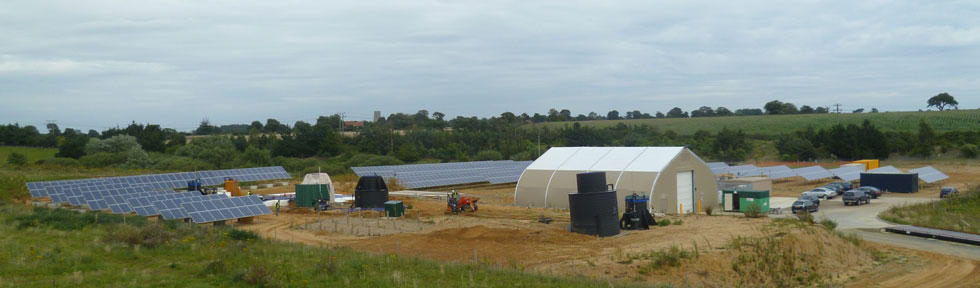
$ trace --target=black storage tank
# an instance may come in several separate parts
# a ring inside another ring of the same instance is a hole
[[[605,172],[589,172],[577,174],[578,193],[569,193],[569,209],[572,232],[603,237],[616,235],[620,233],[617,194],[615,190],[607,189]]]
[[[361,177],[355,189],[354,196],[355,198],[353,206],[357,208],[384,208],[384,202],[389,200],[389,192],[384,180],[381,176],[366,176]]]

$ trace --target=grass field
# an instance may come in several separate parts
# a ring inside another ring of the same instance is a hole
[[[939,201],[890,208],[879,215],[881,219],[895,223],[970,233],[980,234],[980,189],[975,188],[971,191],[961,191],[958,197],[947,198]]]
[[[0,163],[5,165],[9,154],[16,152],[23,154],[27,157],[28,163],[33,163],[39,160],[51,158],[56,154],[58,150],[53,148],[39,148],[31,147],[9,146],[0,146]]]
[[[83,214],[64,209],[30,208],[18,205],[0,205],[0,286],[5,287],[315,287],[338,286],[347,287],[620,287],[629,285],[580,277],[558,277],[530,274],[485,263],[469,264],[447,263],[400,257],[391,254],[379,255],[359,252],[344,248],[316,247],[300,244],[279,242],[257,238],[255,234],[220,226],[197,225],[178,222],[150,223],[137,216],[132,216],[122,224],[121,216],[96,212]],[[102,219],[95,222],[93,214],[101,214]]]
[[[807,114],[803,115],[775,115],[687,118],[579,121],[585,126],[602,127],[608,127],[623,123],[630,125],[640,125],[644,124],[656,127],[661,131],[672,130],[682,135],[690,135],[699,130],[704,130],[715,133],[725,127],[732,129],[741,129],[751,135],[773,135],[797,130],[812,126],[816,129],[830,127],[838,122],[838,114]],[[875,126],[884,131],[916,131],[920,120],[925,119],[936,131],[955,131],[974,130],[980,127],[980,110],[953,110],[951,111],[901,112],[890,112],[851,114],[840,114],[840,123],[860,125],[865,119],[870,120]],[[554,128],[570,125],[574,122],[553,122],[532,124],[527,126],[532,128],[544,126]]]

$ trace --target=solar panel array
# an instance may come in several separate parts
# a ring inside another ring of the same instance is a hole
[[[504,160],[500,161],[483,161],[448,163],[399,165],[358,167],[351,168],[359,176],[381,176],[387,180],[393,177],[397,179],[401,184],[410,189],[488,182],[492,184],[511,183],[517,182],[523,172],[533,161],[519,161]]]
[[[225,177],[230,177],[240,181],[256,181],[282,179],[290,178],[289,174],[280,166],[273,167],[266,167],[188,172],[143,175],[54,181],[34,182],[27,183],[27,187],[33,197],[37,198],[44,197],[52,197],[52,194],[68,194],[62,203],[68,203],[71,196],[79,197],[82,192],[86,192],[79,189],[100,190],[130,188],[138,188],[151,191],[161,191],[183,187],[187,187],[187,182],[196,179],[201,179],[203,186],[210,186],[222,184]]]
[[[864,168],[860,166],[841,166],[843,167],[827,170],[835,176],[843,180],[848,181],[852,181],[860,179],[860,173],[864,172]]]
[[[918,173],[918,178],[922,180],[927,183],[932,183],[943,180],[947,179],[950,177],[938,170],[930,166],[926,166],[920,168],[909,170],[910,173]]]
[[[261,199],[257,196],[246,196],[242,197],[211,199],[203,201],[182,203],[183,210],[188,212],[189,217],[196,223],[205,223],[219,221],[262,215],[271,214],[269,208],[264,205]]]
[[[153,216],[158,215],[168,220],[191,218],[191,212],[184,209],[184,204],[217,201],[223,203],[222,208],[230,212],[234,218],[206,217],[209,222],[269,214],[270,210],[263,205],[261,209],[256,209],[255,202],[262,203],[258,197],[242,197],[232,198],[222,195],[202,195],[196,191],[175,193],[172,188],[186,187],[188,180],[201,179],[203,185],[210,186],[223,183],[225,177],[230,177],[240,181],[254,181],[291,178],[282,167],[267,167],[146,175],[26,183],[28,188],[34,198],[49,197],[53,203],[70,204],[74,206],[87,206],[92,210],[109,210],[115,214],[137,213],[142,216]],[[225,212],[219,212],[223,217]]]
[[[798,176],[803,177],[805,180],[810,181],[819,179],[830,178],[834,176],[831,172],[820,166],[811,166],[807,167],[803,167],[794,169],[793,170]]]
[[[873,169],[866,171],[869,173],[902,173],[902,171],[893,166],[889,165],[890,166],[886,166]]]

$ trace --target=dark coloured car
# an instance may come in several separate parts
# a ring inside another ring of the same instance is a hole
[[[861,190],[854,189],[845,192],[842,198],[844,205],[847,206],[852,204],[856,205],[860,205],[863,203],[870,204],[870,200],[871,198],[868,194]]]
[[[871,186],[859,186],[861,187],[855,188],[855,189],[863,191],[868,194],[872,199],[876,199],[882,195],[882,191],[879,189],[875,187]]]
[[[958,195],[958,193],[959,193],[957,189],[953,187],[943,187],[941,190],[940,194],[940,198],[944,198],[949,197],[954,195]]]
[[[833,182],[825,185],[824,187],[827,187],[832,189],[836,191],[840,194],[846,191],[853,189],[853,184],[849,182]]]
[[[803,196],[799,197],[799,200],[807,200],[812,202],[816,205],[819,206],[820,204],[820,198],[812,195],[801,195]]]
[[[794,214],[801,212],[813,213],[818,211],[818,206],[812,202],[807,200],[796,200],[792,205],[791,209]]]

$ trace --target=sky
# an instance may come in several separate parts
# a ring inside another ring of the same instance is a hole
[[[760,108],[771,99],[816,107],[841,104],[844,110],[877,108],[883,111],[913,111],[926,108],[926,99],[944,91],[956,97],[962,110],[980,108],[980,1],[403,1],[0,1],[0,122],[42,127],[50,120],[65,128],[102,130],[134,122],[158,124],[184,131],[193,130],[205,117],[213,124],[247,123],[272,117],[291,125],[296,121],[314,121],[318,115],[345,113],[345,120],[369,120],[377,109],[385,116],[391,113],[442,112],[449,116],[496,116],[504,112],[545,114],[550,108],[569,109],[574,115],[638,110],[652,114],[678,107],[688,111],[701,107]]]

